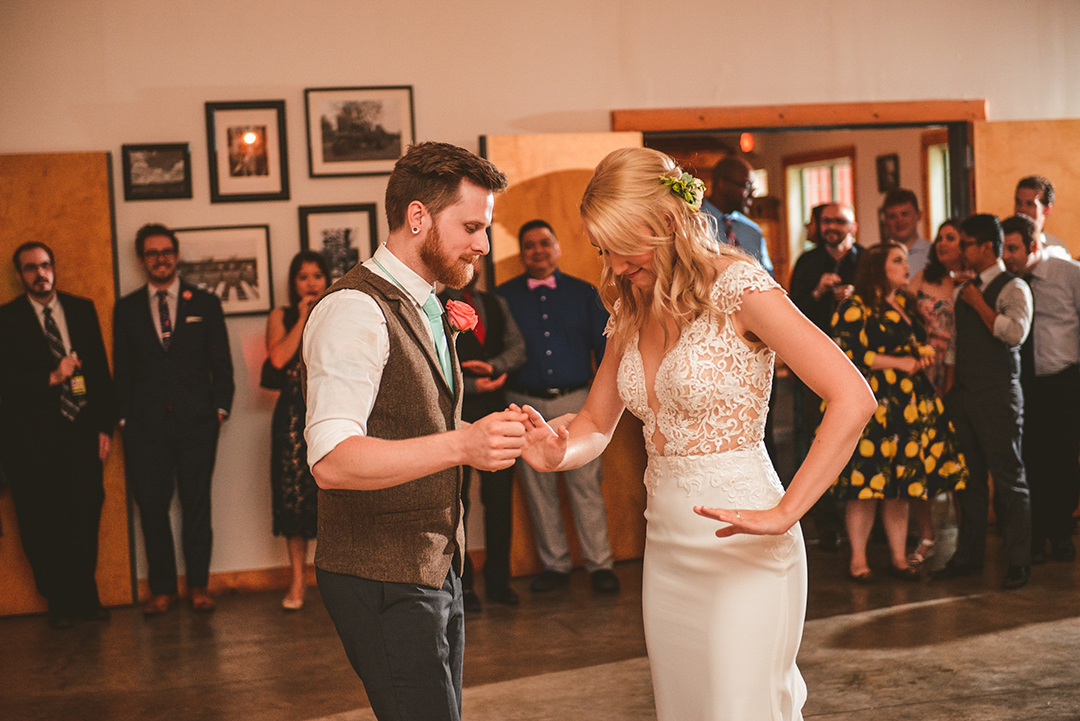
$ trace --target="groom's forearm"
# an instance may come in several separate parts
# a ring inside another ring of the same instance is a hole
[[[454,433],[448,432],[400,440],[389,440],[357,435],[346,438],[312,467],[312,474],[321,489],[374,490],[396,486],[457,465],[462,465],[461,445],[453,443]]]

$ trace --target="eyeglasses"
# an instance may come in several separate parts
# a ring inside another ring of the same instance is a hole
[[[155,260],[159,258],[166,259],[171,258],[176,256],[176,250],[170,248],[160,250],[147,250],[143,252],[143,258],[149,260]]]

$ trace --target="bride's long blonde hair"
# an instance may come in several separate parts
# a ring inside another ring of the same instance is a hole
[[[650,298],[624,278],[615,275],[605,254],[599,290],[602,300],[614,319],[611,339],[619,351],[641,326],[650,312],[662,322],[666,313],[671,315],[680,331],[705,312],[713,312],[723,319],[711,297],[711,288],[716,276],[716,259],[721,256],[747,258],[741,252],[717,241],[715,221],[708,214],[695,208],[660,181],[662,177],[679,177],[683,171],[670,156],[648,148],[627,148],[612,152],[598,165],[585,191],[580,208],[585,230],[591,241],[603,251],[612,251],[621,255],[637,255],[652,249],[656,281]],[[614,313],[616,300],[619,304],[618,312]]]

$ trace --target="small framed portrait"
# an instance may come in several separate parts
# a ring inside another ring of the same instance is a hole
[[[205,104],[208,154],[210,174],[210,199],[212,203],[272,200],[289,200],[289,185],[284,101],[245,101],[241,102],[209,102]]]
[[[188,143],[162,143],[158,144],[131,144],[122,146],[122,161],[125,201],[177,199],[191,199],[192,193],[190,148]]]
[[[358,263],[370,258],[378,247],[376,205],[371,204],[299,206],[299,217],[301,248],[314,250],[324,255],[327,261],[331,282],[342,276]]]
[[[884,193],[900,187],[899,157],[896,153],[877,156],[876,161],[877,180],[879,192]]]
[[[270,256],[269,225],[264,225],[204,227],[174,229],[180,244],[179,274],[185,281],[220,297],[225,315],[242,315],[268,313],[273,307],[273,292]]]
[[[378,87],[330,88],[305,89],[305,95],[310,177],[360,176],[390,174],[395,163],[415,139],[412,86],[383,86]]]

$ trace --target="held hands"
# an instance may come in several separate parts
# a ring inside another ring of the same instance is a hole
[[[525,443],[527,416],[522,410],[513,406],[508,410],[490,414],[464,428],[464,464],[481,470],[492,471],[510,467],[521,454]]]
[[[516,404],[511,404],[510,409],[523,411],[527,418],[525,425],[525,443],[520,456],[535,469],[541,472],[548,472],[556,470],[565,458],[569,439],[569,432],[565,426],[573,419],[572,415],[560,417],[554,426],[548,423],[538,411],[527,405],[520,409]]]
[[[737,534],[760,535],[780,535],[786,532],[794,525],[794,521],[788,521],[783,518],[778,507],[762,511],[745,509],[729,509],[695,506],[693,511],[701,516],[725,523],[731,524],[715,531],[715,535],[720,538],[730,537]]]

